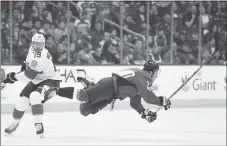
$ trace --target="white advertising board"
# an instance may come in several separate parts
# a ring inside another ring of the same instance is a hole
[[[226,99],[226,66],[204,66],[191,80],[186,86],[185,86],[174,96],[173,100],[178,99]],[[171,95],[199,66],[160,66],[161,71],[158,78],[153,85],[154,87],[154,92],[158,95],[162,95],[167,97]],[[58,71],[59,70],[61,77],[60,77],[62,81],[61,84],[62,87],[72,86],[76,85],[77,74],[85,74],[97,81],[105,77],[110,77],[112,72],[116,72],[123,69],[132,68],[143,68],[140,66],[57,66]],[[12,84],[8,84],[2,91],[2,103],[9,103],[13,102],[18,98],[20,92],[26,84],[26,80],[18,82]],[[15,72],[20,70],[20,66],[2,66],[6,73],[14,71]],[[71,100],[58,97],[49,101],[51,102],[72,102]],[[78,102],[74,100],[74,102]]]

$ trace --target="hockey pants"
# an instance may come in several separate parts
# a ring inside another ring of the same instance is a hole
[[[102,79],[94,85],[86,89],[81,90],[79,93],[78,100],[79,100],[83,103],[80,104],[80,111],[82,115],[86,116],[90,114],[94,114],[96,113],[107,106],[107,105],[111,103],[115,97],[115,92],[114,92],[112,79],[111,77],[109,78],[104,78]]]

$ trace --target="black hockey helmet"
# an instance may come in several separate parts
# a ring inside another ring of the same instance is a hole
[[[159,65],[154,61],[151,60],[147,61],[144,65],[144,66],[143,70],[154,73],[154,72],[159,70]]]

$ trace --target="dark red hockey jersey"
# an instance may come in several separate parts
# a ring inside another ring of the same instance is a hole
[[[141,104],[141,98],[143,98],[145,102],[149,103],[150,104],[160,105],[160,100],[154,93],[151,87],[152,87],[152,79],[148,76],[147,71],[142,70],[136,68],[130,69],[124,70],[118,73],[117,74],[122,77],[134,85],[124,86],[119,86],[119,96],[120,100],[124,100],[127,97],[131,98],[130,99],[130,104],[133,108],[139,112],[144,109],[142,105]]]

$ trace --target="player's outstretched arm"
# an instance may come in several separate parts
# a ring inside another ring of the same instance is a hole
[[[140,114],[141,112],[145,110],[145,109],[141,103],[141,98],[140,94],[138,94],[130,98],[130,106]]]
[[[156,120],[157,115],[148,109],[146,110],[141,103],[141,98],[140,94],[137,94],[137,95],[130,98],[130,106],[140,114],[142,119],[146,119],[149,123],[154,122],[152,121]]]
[[[155,95],[156,94],[151,91],[147,91],[150,93],[146,95],[148,95],[149,96],[144,96],[143,98],[146,103],[157,105],[160,106],[162,106],[166,109],[164,110],[168,110],[169,109],[171,105],[171,101],[165,97],[163,96],[159,96],[159,97]]]

